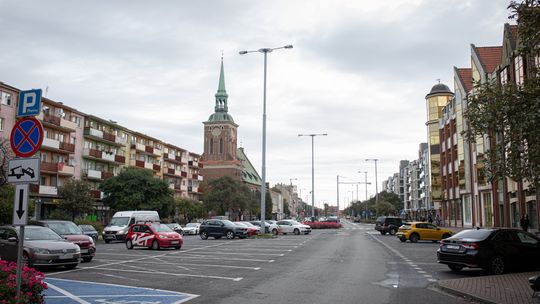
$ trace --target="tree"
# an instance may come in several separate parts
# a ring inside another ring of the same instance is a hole
[[[175,209],[175,220],[181,215],[186,224],[195,219],[204,217],[204,209],[202,204],[198,201],[188,198],[183,197],[174,199]]]
[[[203,201],[205,209],[209,211],[211,210],[219,215],[232,214],[234,218],[243,214],[250,202],[250,190],[244,184],[229,177],[227,176],[211,180],[208,184],[209,189],[205,195],[203,195]]]
[[[6,184],[0,187],[0,225],[11,224],[13,219],[13,209],[14,203],[15,187],[12,185]]]
[[[58,192],[62,198],[59,204],[59,209],[63,210],[71,215],[71,220],[74,221],[77,216],[92,212],[94,209],[93,202],[94,204],[94,199],[90,196],[90,192],[91,188],[89,183],[81,180],[69,179],[63,186],[59,187]]]
[[[155,210],[162,214],[169,214],[174,207],[173,198],[173,194],[166,181],[161,180],[153,176],[152,171],[136,168],[128,168],[123,169],[118,175],[108,179],[99,185],[99,189],[105,193],[104,203],[114,210]]]
[[[377,213],[377,215],[395,215],[397,210],[396,209],[394,205],[388,202],[380,199],[376,207]]]
[[[291,213],[290,214],[289,205],[288,201],[284,200],[283,203],[283,211],[285,218],[289,218]]]
[[[0,142],[0,187],[6,184],[7,182],[7,177],[9,161],[13,159],[14,155],[11,149],[9,140],[7,139],[1,139]]]

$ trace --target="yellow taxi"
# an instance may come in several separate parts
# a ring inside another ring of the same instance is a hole
[[[429,240],[435,242],[445,238],[449,237],[454,233],[450,230],[438,227],[435,225],[425,222],[413,222],[401,226],[396,234],[400,241],[405,242],[407,239],[414,243],[418,242],[420,240]]]

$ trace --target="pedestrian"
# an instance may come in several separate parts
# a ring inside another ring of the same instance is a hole
[[[428,217],[428,221],[431,225],[433,223],[433,219],[431,214],[429,214]]]
[[[441,224],[441,219],[439,215],[440,214],[436,214],[435,221],[437,226],[440,226]]]
[[[523,230],[527,232],[530,223],[529,221],[528,214],[524,214],[520,220],[520,225]]]

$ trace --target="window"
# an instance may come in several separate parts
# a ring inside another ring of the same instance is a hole
[[[75,123],[78,127],[81,127],[81,118],[77,116],[72,115],[71,117],[71,121]]]
[[[524,73],[523,60],[521,56],[517,56],[514,58],[515,78],[516,84],[520,85],[523,84],[524,80]]]
[[[220,139],[220,154],[223,154],[223,146],[224,148],[223,143],[223,139]]]
[[[0,131],[3,131],[4,129],[4,118],[0,118]]]
[[[5,105],[11,106],[12,104],[12,95],[10,93],[2,92],[1,93],[0,97],[1,99],[1,103]]]

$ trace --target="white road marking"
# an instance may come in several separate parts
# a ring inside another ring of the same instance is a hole
[[[89,302],[85,301],[82,299],[65,290],[58,287],[51,283],[47,282],[47,285],[48,287],[53,289],[67,297],[78,303],[85,304],[92,304]]]
[[[237,269],[261,270],[260,269],[260,267],[237,266],[229,265],[223,265],[207,264],[187,263],[169,262],[165,261],[159,262],[152,262],[148,261],[150,262],[143,262],[141,263],[147,264],[154,265],[152,264],[161,265],[169,265],[176,266],[183,265],[187,266],[206,267],[226,268]],[[96,259],[99,260],[101,259]]]
[[[172,273],[160,271],[146,271],[138,270],[120,269],[116,269],[108,268],[107,270],[113,271],[116,272],[130,272],[134,273],[153,274],[167,275],[171,276],[188,277],[205,278],[226,280],[239,281],[243,279],[243,277],[230,277],[216,276],[206,275],[186,274]],[[100,270],[104,270],[106,269],[98,269]]]

